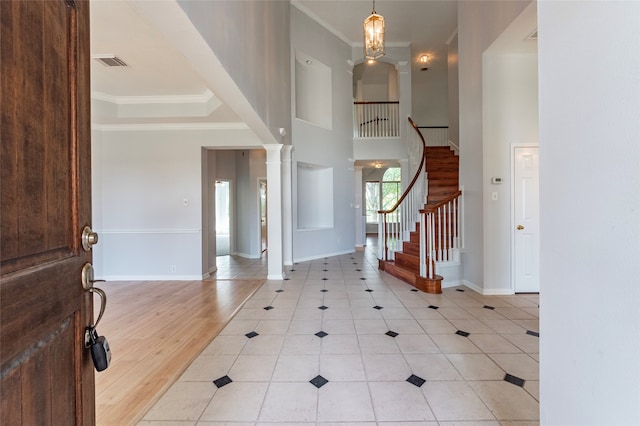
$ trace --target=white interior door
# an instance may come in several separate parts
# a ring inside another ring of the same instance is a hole
[[[515,293],[524,292],[539,292],[540,287],[539,278],[539,180],[538,172],[539,162],[538,147],[514,147],[514,216],[513,227],[514,251],[513,255],[514,263],[514,289]]]

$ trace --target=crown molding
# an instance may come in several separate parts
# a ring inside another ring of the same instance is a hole
[[[235,130],[246,130],[250,128],[246,124],[241,122],[237,122],[235,123],[156,123],[134,124],[92,124],[92,129],[104,132],[131,131],[180,131]]]
[[[208,89],[201,94],[197,95],[176,95],[154,96],[115,96],[100,92],[92,92],[91,97],[93,99],[112,103],[118,105],[147,104],[174,104],[197,103],[204,103],[208,102],[216,96]]]
[[[291,0],[291,4],[304,14],[316,22],[324,28],[330,32],[342,41],[347,45],[351,47],[356,47],[350,42],[346,36],[325,21],[319,17],[305,6],[296,0]]]

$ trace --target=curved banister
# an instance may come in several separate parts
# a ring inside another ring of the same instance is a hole
[[[442,200],[437,203],[431,204],[427,204],[424,209],[420,209],[420,213],[427,213],[434,212],[439,208],[449,203],[455,199],[462,195],[462,191],[457,191],[457,192]]]
[[[403,201],[407,196],[413,187],[415,183],[420,176],[423,170],[425,159],[426,142],[419,129],[415,122],[409,116],[408,118],[409,122],[419,135],[422,142],[422,150],[421,161],[419,166],[412,180],[409,185],[405,190],[402,195],[393,207],[387,210],[379,210],[378,213],[381,214],[387,214],[392,213],[397,210]]]
[[[409,151],[411,158],[417,160],[412,154],[419,152],[419,143],[422,143],[421,161],[410,183],[392,208],[385,210],[378,210],[379,216],[378,232],[380,244],[379,263],[381,269],[390,268],[391,273],[415,285],[422,280],[441,280],[436,273],[436,267],[439,262],[448,262],[455,260],[464,244],[463,235],[464,227],[462,211],[464,207],[463,191],[459,190],[442,200],[432,204],[426,204],[428,191],[424,174],[426,170],[426,140],[419,128],[412,119],[407,119],[420,138],[420,142],[413,139]],[[404,253],[407,244],[415,244],[406,249],[415,252],[416,232],[419,237],[419,272],[412,268],[406,269],[407,257],[412,253]],[[396,265],[396,254],[406,256],[401,259]],[[410,278],[415,274],[415,282]]]

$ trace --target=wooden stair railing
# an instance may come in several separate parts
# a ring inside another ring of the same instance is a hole
[[[384,261],[394,260],[394,255],[402,246],[402,241],[408,238],[409,233],[414,230],[416,222],[419,222],[419,207],[424,205],[426,194],[425,181],[424,176],[425,158],[424,154],[426,146],[425,141],[415,122],[408,116],[408,121],[418,134],[420,138],[420,142],[421,146],[419,150],[421,161],[410,183],[405,190],[394,206],[387,210],[379,210],[379,238],[380,246],[379,263],[380,269],[384,269]]]
[[[435,204],[427,204],[424,209],[420,209],[420,229],[425,231],[420,231],[420,276],[430,280],[435,279],[435,262],[453,261],[453,250],[462,248],[461,212],[462,208],[462,191],[458,191],[445,199]]]
[[[410,117],[408,122],[413,126],[420,138],[421,149],[414,150],[421,155],[421,161],[411,182],[398,201],[390,210],[380,210],[379,237],[380,245],[379,268],[428,293],[441,293],[441,282],[444,278],[436,274],[436,263],[441,263],[458,260],[459,250],[463,248],[463,228],[462,223],[463,193],[458,188],[458,157],[450,159],[451,151],[444,147],[428,147],[422,134]],[[429,191],[427,191],[424,175],[426,171],[429,182]],[[433,180],[437,185],[432,192],[430,187]],[[446,154],[441,149],[446,149],[450,154]]]

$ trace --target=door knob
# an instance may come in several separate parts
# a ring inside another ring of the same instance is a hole
[[[521,225],[517,225],[517,230],[523,230],[524,228],[525,227]]]
[[[82,233],[82,246],[85,251],[90,251],[93,245],[98,244],[98,234],[92,230],[90,226],[84,226]]]

